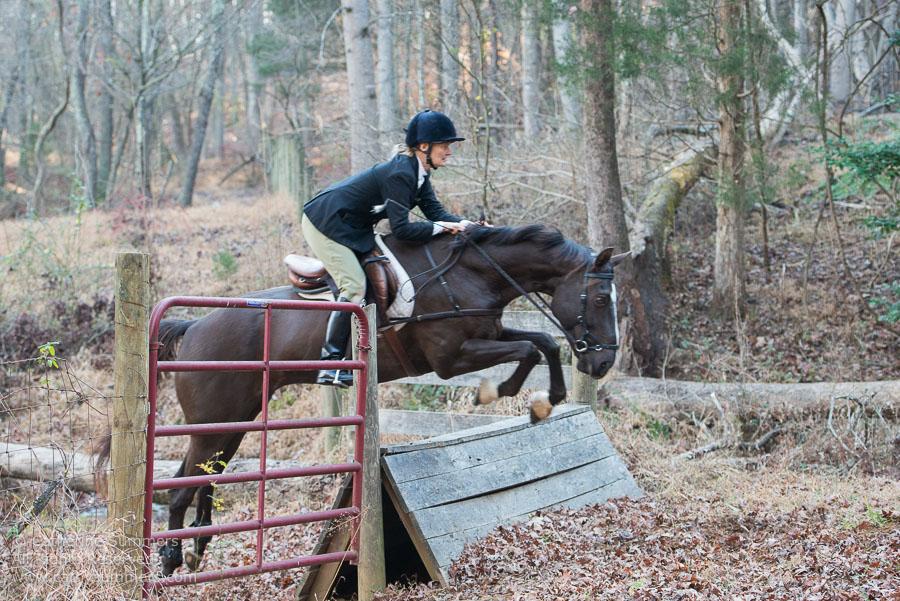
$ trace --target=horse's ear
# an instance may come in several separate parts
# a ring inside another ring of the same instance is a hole
[[[604,267],[610,260],[614,249],[612,247],[608,247],[601,251],[596,257],[594,261],[592,271],[598,271]]]
[[[627,251],[627,252],[612,256],[609,260],[610,267],[614,267],[627,258],[631,255],[631,250]]]

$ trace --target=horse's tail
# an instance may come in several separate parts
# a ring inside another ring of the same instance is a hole
[[[178,341],[197,320],[164,319],[160,323],[158,337],[160,344],[158,355],[158,360],[163,361],[173,360],[176,355]],[[100,472],[105,471],[110,458],[111,446],[111,436],[108,430],[100,438],[93,452],[95,471]]]
[[[177,348],[177,342],[185,333],[197,320],[164,319],[160,323],[159,328],[158,339],[161,345],[158,352],[158,361],[169,361],[175,359]]]

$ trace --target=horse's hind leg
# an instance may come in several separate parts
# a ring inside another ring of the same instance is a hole
[[[204,526],[212,524],[212,510],[215,487],[211,485],[200,487],[198,495],[196,517],[193,526]],[[217,453],[207,464],[214,473],[221,473],[236,452],[243,438],[244,433],[232,434],[232,439],[227,443],[221,453]],[[198,569],[207,546],[212,539],[212,535],[195,538],[194,551],[185,551],[184,558],[190,571],[194,571]]]
[[[188,451],[184,461],[174,477],[186,477],[206,474],[200,466],[214,458],[218,451],[224,449],[235,434],[230,434],[220,435],[192,436],[190,440]],[[191,504],[198,487],[186,487],[173,490],[170,497],[168,529],[173,530],[181,529],[184,524],[184,516]],[[183,562],[182,544],[180,539],[171,539],[158,549],[161,560],[163,576],[170,576]]]

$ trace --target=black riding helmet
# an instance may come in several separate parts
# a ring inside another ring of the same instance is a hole
[[[452,120],[441,112],[427,109],[413,116],[406,130],[406,147],[415,148],[422,143],[429,143],[428,149],[425,151],[427,163],[433,168],[437,169],[431,161],[431,148],[433,143],[441,143],[462,141],[466,139],[458,136]]]
[[[406,129],[406,146],[413,148],[422,143],[458,142],[466,139],[458,136],[452,120],[441,112],[426,109],[413,117]]]

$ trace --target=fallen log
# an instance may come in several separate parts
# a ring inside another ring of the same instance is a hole
[[[93,456],[85,453],[65,451],[57,447],[34,446],[22,444],[0,442],[0,477],[45,482],[63,476],[64,485],[71,491],[106,494],[106,470],[96,471]],[[258,486],[257,482],[223,485],[217,488],[216,495],[225,498],[255,492]],[[182,461],[158,460],[154,461],[154,480],[174,477]],[[259,470],[259,458],[232,459],[226,469],[226,473]],[[268,469],[303,466],[300,462],[268,459],[267,464]],[[167,504],[169,497],[169,490],[154,491],[153,502]],[[273,481],[269,483],[269,488],[282,481]]]
[[[894,418],[900,416],[900,381],[777,384],[773,383],[709,383],[643,378],[621,377],[604,382],[601,386],[601,398],[606,397],[608,406],[667,406],[688,414],[715,408],[712,395],[722,404],[726,411],[734,414],[748,412],[766,412],[787,415],[828,412],[831,406],[832,399],[842,399],[848,402],[852,399],[868,400],[873,412],[877,406],[884,418]]]

